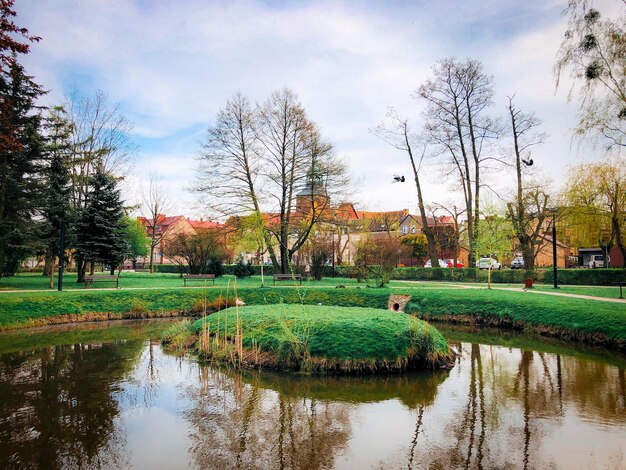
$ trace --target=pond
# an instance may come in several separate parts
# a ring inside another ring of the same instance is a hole
[[[0,336],[0,468],[476,468],[626,468],[626,359],[619,355],[546,339],[496,330],[439,327],[459,353],[453,370],[361,377],[312,377],[264,372],[238,372],[165,353],[154,338],[168,321],[118,322],[5,333]]]

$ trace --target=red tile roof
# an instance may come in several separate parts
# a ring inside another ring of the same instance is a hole
[[[194,220],[188,219],[189,224],[195,229],[203,229],[218,228],[223,226],[224,225],[214,221]]]

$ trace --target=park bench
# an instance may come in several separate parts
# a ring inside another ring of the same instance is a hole
[[[618,283],[620,290],[620,294],[619,298],[621,299],[625,298],[623,296],[623,288],[626,287],[626,282],[620,282]]]
[[[202,281],[206,282],[207,280],[211,280],[214,286],[215,282],[215,275],[213,274],[185,274],[183,277],[184,283],[184,287],[186,287],[187,282],[190,281]]]
[[[276,281],[287,281],[291,280],[295,281],[299,281],[300,285],[302,284],[302,275],[298,274],[273,274],[273,276],[274,286],[276,283]]]
[[[119,289],[119,276],[115,275],[89,275],[84,278],[85,288],[92,286],[96,282],[115,282],[118,289]]]

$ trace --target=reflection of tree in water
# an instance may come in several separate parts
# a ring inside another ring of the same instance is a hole
[[[124,343],[106,344],[80,344],[49,347],[34,351],[6,354],[0,357],[0,468],[92,468],[125,466],[123,457],[124,437],[115,429],[114,420],[120,411],[116,395],[120,390],[118,382],[133,366],[143,346],[142,341],[129,341]]]
[[[127,379],[129,383],[134,386],[127,389],[122,397],[129,406],[134,406],[138,405],[141,399],[143,407],[151,407],[157,397],[160,387],[162,383],[159,371],[162,367],[160,349],[160,341],[153,339],[148,339],[146,345],[137,361],[134,369]]]
[[[352,405],[307,398],[288,397],[260,387],[256,380],[246,384],[239,373],[226,374],[207,367],[199,367],[200,385],[190,387],[186,392],[194,404],[186,413],[186,417],[193,427],[191,451],[198,466],[204,468],[331,468],[336,454],[345,447],[351,433],[349,415]]]
[[[437,404],[417,407],[416,423],[411,436],[407,436],[406,445],[408,459],[403,461],[400,452],[380,465],[385,467],[424,468],[532,468],[557,466],[558,462],[542,454],[542,446],[549,427],[543,418],[551,418],[549,422],[559,422],[568,408],[576,411],[579,416],[594,416],[595,420],[607,420],[620,423],[626,422],[626,396],[623,369],[599,362],[568,356],[469,344],[456,344],[456,348],[461,351],[455,372],[461,376],[466,387],[465,399],[445,423],[438,416]]]
[[[191,451],[199,468],[295,468],[312,469],[333,467],[336,458],[346,447],[351,435],[351,415],[360,403],[398,399],[411,409],[421,409],[435,399],[437,388],[448,376],[448,370],[404,375],[352,377],[330,376],[303,376],[266,372],[260,373],[224,373],[208,367],[199,367],[199,386],[190,386],[185,392],[194,405],[184,414],[193,427]]]

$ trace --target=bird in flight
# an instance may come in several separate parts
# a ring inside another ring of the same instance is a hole
[[[534,163],[532,158],[528,159],[530,160],[526,160],[522,159],[521,161],[527,166],[532,166],[533,164]]]
[[[403,176],[396,175],[393,177],[394,181],[395,182],[405,182],[405,177]]]

